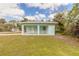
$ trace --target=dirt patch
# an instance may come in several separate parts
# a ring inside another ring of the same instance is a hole
[[[77,47],[75,46],[79,47],[79,40],[78,42],[79,39],[74,37],[64,35],[58,34],[53,38],[59,39],[57,40],[61,40],[67,44],[71,45],[75,47]]]

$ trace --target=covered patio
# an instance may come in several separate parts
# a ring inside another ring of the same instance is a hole
[[[55,24],[57,23],[53,22],[42,22],[38,23],[34,22],[23,22],[21,23],[21,27],[22,31],[21,29],[22,35],[55,35]]]

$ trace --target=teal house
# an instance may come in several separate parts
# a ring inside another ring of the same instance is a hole
[[[55,35],[55,28],[56,22],[20,22],[21,26],[21,31],[22,35]]]

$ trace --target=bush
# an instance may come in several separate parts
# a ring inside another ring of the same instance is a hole
[[[10,24],[0,24],[0,32],[8,31],[12,31],[10,30],[15,26],[13,26]]]

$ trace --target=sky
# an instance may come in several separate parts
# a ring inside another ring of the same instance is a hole
[[[33,20],[47,19],[51,19],[55,17],[53,16],[58,12],[62,12],[66,9],[68,11],[70,11],[72,8],[72,4],[71,3],[61,4],[56,3],[58,4],[54,3],[0,3],[0,16],[1,18],[5,18],[7,21],[12,20],[23,20],[23,17]]]

